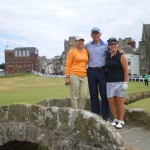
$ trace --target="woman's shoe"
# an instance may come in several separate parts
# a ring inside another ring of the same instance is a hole
[[[119,120],[118,124],[115,126],[117,129],[122,129],[124,126],[124,121]]]
[[[112,123],[110,124],[115,127],[119,122],[119,120],[115,119],[114,119]]]

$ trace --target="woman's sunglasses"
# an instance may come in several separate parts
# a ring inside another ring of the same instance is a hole
[[[119,43],[111,43],[108,45],[113,46],[114,44],[114,46],[118,44]]]

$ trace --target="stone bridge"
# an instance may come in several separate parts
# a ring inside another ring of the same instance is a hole
[[[45,147],[50,150],[130,150],[130,148],[123,147],[123,143],[120,134],[112,127],[108,124],[99,116],[90,112],[90,102],[88,99],[86,106],[86,110],[80,110],[69,108],[71,105],[70,98],[64,99],[51,99],[43,100],[36,105],[15,104],[6,106],[0,106],[0,146],[11,141],[21,141],[30,142],[41,145]],[[128,109],[127,107],[125,118],[127,122],[135,123],[149,127],[150,119],[150,114],[140,109]],[[127,104],[143,98],[150,97],[150,92],[142,92],[127,96],[126,102]]]
[[[11,141],[26,141],[39,144],[46,147],[50,150],[123,150],[123,143],[120,134],[112,127],[105,122],[102,118],[97,115],[85,110],[81,110],[64,107],[58,107],[54,106],[50,107],[44,107],[40,105],[13,104],[13,105],[4,106],[0,106],[0,146]]]

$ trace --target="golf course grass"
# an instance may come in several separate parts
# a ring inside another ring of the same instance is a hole
[[[140,100],[135,102],[128,105],[129,108],[144,108],[145,110],[150,112],[150,98],[145,98],[147,99]]]
[[[0,105],[12,104],[13,103],[25,103],[34,104],[39,101],[44,99],[51,98],[62,98],[69,97],[69,87],[66,87],[64,84],[64,79],[62,78],[53,78],[40,76],[29,74],[29,75],[14,77],[12,77],[0,78]]]
[[[53,78],[35,75],[33,74],[27,74],[25,75],[13,77],[0,77],[0,105],[4,105],[16,103],[25,103],[34,104],[38,102],[39,101],[50,98],[62,98],[69,97],[70,95],[69,87],[66,87],[64,84],[64,78]],[[148,88],[144,86],[144,82],[129,82],[129,87],[126,92],[126,95],[133,93],[148,91],[150,91],[150,87],[148,87]],[[136,106],[136,103],[140,102],[140,101],[137,102],[129,105],[129,107],[143,107],[147,109],[150,111],[150,99],[149,102],[146,98],[146,100],[142,100],[141,104],[142,103],[143,105],[140,104]],[[144,107],[144,103],[147,106],[145,107]]]

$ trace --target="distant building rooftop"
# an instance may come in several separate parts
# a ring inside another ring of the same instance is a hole
[[[135,50],[130,46],[128,46],[124,48],[124,53],[127,54],[137,54],[137,52],[135,52]]]

